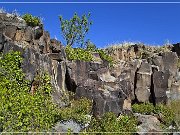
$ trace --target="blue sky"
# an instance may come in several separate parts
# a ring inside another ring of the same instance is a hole
[[[10,12],[16,9],[20,14],[29,13],[33,14],[33,15],[42,17],[45,29],[50,32],[51,38],[57,37],[61,41],[63,42],[60,29],[60,24],[58,16],[61,15],[66,19],[70,19],[76,11],[80,16],[81,14],[91,12],[91,19],[93,23],[87,36],[89,39],[99,47],[102,47],[112,43],[126,41],[139,41],[147,44],[151,44],[155,45],[157,44],[162,45],[167,40],[173,43],[180,42],[180,4],[0,4],[0,7],[4,7],[8,12]],[[161,1],[167,1],[165,0],[158,0]],[[106,1],[104,0],[98,0],[101,1]],[[134,0],[128,0],[131,1],[136,1]],[[175,1],[179,0],[172,0]]]

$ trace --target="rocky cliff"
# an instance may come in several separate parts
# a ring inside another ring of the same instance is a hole
[[[131,104],[139,102],[150,102],[154,104],[163,103],[168,103],[169,100],[180,99],[180,74],[178,66],[180,53],[180,44],[177,44],[164,47],[155,47],[140,45],[134,45],[123,47],[111,47],[106,49],[107,53],[112,56],[115,62],[112,68],[108,63],[102,60],[97,62],[71,61],[67,61],[64,47],[60,42],[54,39],[50,39],[49,33],[43,29],[43,25],[34,27],[27,26],[24,20],[14,15],[4,13],[0,13],[0,52],[6,53],[12,50],[21,52],[24,59],[22,67],[27,79],[31,81],[33,86],[34,77],[40,72],[47,72],[51,77],[51,81],[54,91],[52,96],[54,101],[60,106],[66,106],[69,100],[68,91],[71,91],[75,93],[75,98],[86,97],[93,100],[93,114],[96,116],[100,116],[106,112],[112,111],[116,114],[119,114],[127,110],[131,110]]]
[[[1,15],[0,13],[0,51],[4,53],[6,53],[10,51],[11,50],[15,51],[19,51],[21,52],[24,59],[22,66],[23,70],[26,75],[26,79],[30,80],[33,85],[34,78],[38,72],[47,72],[51,77],[51,81],[52,85],[55,90],[53,94],[53,100],[61,106],[67,105],[65,104],[67,103],[63,101],[68,101],[68,96],[67,96],[65,91],[67,91],[65,81],[66,67],[65,60],[64,62],[65,56],[64,49],[60,42],[54,39],[50,39],[50,36],[48,32],[43,30],[43,25],[35,27],[33,27],[27,26],[26,22],[22,19],[13,15],[9,14],[2,13]]]

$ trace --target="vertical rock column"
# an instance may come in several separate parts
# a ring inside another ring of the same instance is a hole
[[[148,102],[150,97],[151,92],[150,94],[151,81],[151,77],[152,71],[151,66],[150,64],[146,62],[142,62],[142,63],[138,71],[137,72],[136,84],[135,93],[136,97],[139,102]]]
[[[66,106],[68,104],[69,98],[67,92],[65,80],[66,70],[66,63],[64,61],[60,62],[53,60],[52,61],[52,72],[53,72],[51,76],[52,77],[51,82],[52,83],[55,90],[52,94],[53,96],[53,100],[60,106]]]
[[[154,92],[155,104],[160,103],[166,103],[167,101],[167,97],[166,92],[168,89],[168,80],[169,76],[168,72],[156,71],[153,73],[153,78]]]

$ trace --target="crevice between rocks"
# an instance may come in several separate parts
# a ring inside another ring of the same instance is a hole
[[[74,92],[75,94],[77,86],[74,80],[72,79],[71,79],[68,69],[67,65],[66,67],[66,71],[65,78],[65,83],[68,91]]]
[[[137,97],[135,93],[136,87],[137,89],[136,83],[137,85],[137,73],[139,70],[139,68],[137,68],[136,72],[135,70],[134,83],[134,95],[135,97],[133,101],[132,99],[132,104],[138,103],[138,101]]]
[[[151,104],[152,102],[155,107],[155,94],[154,89],[153,76],[154,72],[156,69],[152,67],[151,81],[150,92],[151,94],[149,100]]]

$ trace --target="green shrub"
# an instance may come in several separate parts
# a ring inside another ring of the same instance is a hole
[[[98,52],[100,56],[101,59],[104,60],[108,61],[110,64],[111,65],[113,64],[113,60],[112,57],[105,53],[104,50],[99,49],[95,49],[95,46],[91,45],[92,46],[86,46],[88,47],[87,49],[79,48],[72,48],[72,47],[68,45],[67,47],[66,45],[66,49],[65,49],[68,60],[75,60],[90,61],[94,61],[92,53],[94,52]]]
[[[81,48],[72,48],[72,47],[68,45],[67,47],[66,45],[66,49],[65,49],[68,60],[77,60],[88,61],[92,61],[93,59],[92,53],[91,52]]]
[[[26,21],[26,22],[28,26],[33,26],[31,27],[39,26],[41,23],[41,21],[39,17],[33,16],[30,14],[26,14],[21,17]]]
[[[22,58],[19,52],[11,52],[5,55],[3,54],[0,58],[0,117],[0,130],[7,132],[12,131],[10,132],[22,131],[20,132],[35,131],[35,132],[42,131],[49,131],[56,122],[62,120],[68,120],[72,119],[78,122],[86,123],[89,119],[86,114],[90,114],[92,107],[92,102],[86,98],[82,98],[78,100],[72,100],[70,106],[63,108],[59,109],[56,105],[52,103],[51,95],[52,89],[49,76],[46,74],[38,74],[34,80],[38,83],[35,90],[34,95],[30,94],[30,83],[24,79],[26,77],[22,71],[21,66]],[[105,118],[111,116],[104,116]],[[105,123],[103,120],[101,124]]]
[[[93,45],[86,46],[88,47],[86,49],[80,48],[73,48],[69,45],[65,47],[67,48],[65,49],[68,60],[75,60],[90,61],[95,61],[95,59],[93,59],[93,57],[92,53],[94,52],[98,52],[100,56],[100,58],[103,60],[107,60],[105,61],[109,62],[110,66],[114,65],[113,64],[113,60],[112,57],[105,53],[104,50],[100,49],[94,49],[97,48]]]
[[[38,77],[39,84],[34,95],[29,94],[30,88],[29,82],[24,79],[24,75],[21,68],[20,68],[22,60],[22,59],[19,52],[11,52],[9,53],[1,56],[0,61],[0,98],[0,113],[1,129],[5,132],[10,131],[14,132],[17,131],[21,131],[25,132],[30,131],[48,131],[59,118],[58,113],[58,111],[56,105],[52,103],[51,97],[50,94],[52,90],[49,76],[44,74]]]
[[[132,107],[132,111],[136,113],[139,113],[147,115],[151,114],[154,110],[154,108],[153,104],[149,103],[144,103],[140,104],[133,104]]]
[[[171,125],[174,120],[175,116],[173,111],[170,107],[166,105],[158,104],[156,106],[152,106],[154,105],[150,103],[145,103],[141,104],[136,104],[132,105],[132,108],[133,112],[137,113],[146,114],[144,115],[154,114],[158,114],[160,115],[161,113],[162,117],[163,118],[161,118],[164,125],[168,126]]]
[[[72,119],[78,122],[86,123],[86,122],[90,120],[85,116],[88,114],[90,114],[90,112],[92,108],[92,103],[89,99],[85,98],[82,98],[78,100],[72,100],[69,107],[64,108],[63,107],[60,111],[61,120],[66,120],[64,121]]]
[[[162,118],[161,119],[163,120],[163,124],[168,125],[166,126],[170,126],[175,119],[174,120],[175,116],[175,115],[173,111],[170,107],[166,105],[159,104],[155,106],[154,113],[157,114],[162,114]]]
[[[113,60],[111,56],[110,56],[106,53],[105,52],[105,51],[101,49],[97,49],[96,52],[98,52],[100,56],[101,59],[104,60],[108,61],[110,64],[111,66],[113,64]]]
[[[108,131],[109,132],[117,132],[117,134],[123,134],[120,132],[136,132],[137,130],[137,121],[135,117],[133,116],[122,115],[117,118],[115,114],[111,112],[107,112],[109,113],[105,113],[101,119],[97,119],[93,118],[88,129],[87,128],[86,132],[105,132],[106,135]],[[130,133],[124,133],[127,134],[132,134]],[[108,133],[111,134],[113,133]]]
[[[174,113],[175,115],[175,119],[174,120],[176,125],[179,131],[180,127],[180,105],[179,107],[180,103],[180,100],[173,100],[175,101],[171,101],[169,106]]]

